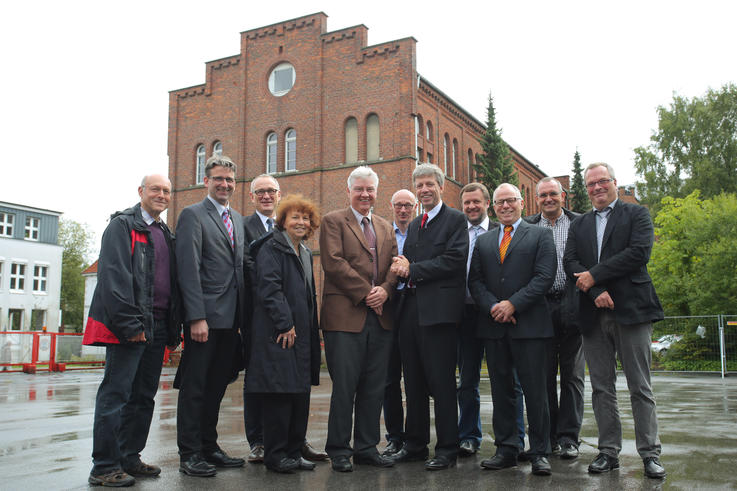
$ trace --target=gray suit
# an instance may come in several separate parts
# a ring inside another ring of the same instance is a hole
[[[242,216],[231,209],[230,214],[233,227],[234,241],[232,245],[222,218],[211,201],[206,197],[203,201],[183,209],[178,219],[176,248],[179,284],[183,301],[185,326],[185,346],[182,361],[177,376],[180,381],[177,417],[177,435],[180,457],[185,460],[195,453],[209,454],[218,450],[216,429],[220,403],[228,383],[241,362],[238,328],[243,327],[245,290],[244,277],[244,244]],[[203,343],[191,340],[190,323],[204,318],[209,326],[208,340]]]

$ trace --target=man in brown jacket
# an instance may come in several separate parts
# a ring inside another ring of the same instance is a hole
[[[392,314],[389,299],[396,283],[396,276],[389,272],[393,257],[397,255],[397,245],[392,227],[387,221],[371,213],[377,195],[378,175],[368,167],[360,165],[348,177],[349,208],[332,212],[323,217],[320,232],[320,254],[324,275],[321,317],[327,364],[333,384],[330,407],[326,450],[332,461],[333,469],[340,472],[352,472],[351,455],[354,463],[385,467],[393,466],[393,460],[380,455],[376,447],[380,438],[380,416],[392,339]],[[355,431],[352,426],[355,400]],[[354,433],[354,449],[349,443]]]

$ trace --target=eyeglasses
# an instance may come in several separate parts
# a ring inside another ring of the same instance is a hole
[[[597,181],[586,183],[586,187],[589,189],[594,189],[597,185],[601,187],[605,187],[606,185],[614,180],[613,178],[605,178]]]
[[[560,193],[555,191],[551,192],[538,194],[538,197],[541,198],[545,199],[549,197],[555,198],[556,197],[560,195]]]
[[[274,195],[280,190],[272,188],[267,188],[269,189],[258,189],[254,191],[254,194],[260,197],[264,195],[265,194]]]
[[[497,206],[503,206],[505,203],[511,206],[512,205],[517,201],[521,201],[523,199],[516,197],[512,197],[510,198],[500,199],[498,200],[494,200],[494,205]]]
[[[215,176],[211,177],[208,178],[219,184],[225,182],[229,184],[233,184],[235,181],[235,179],[231,177]]]
[[[394,202],[393,207],[398,210],[402,209],[406,209],[411,210],[415,205],[416,204],[408,203],[395,203]]]

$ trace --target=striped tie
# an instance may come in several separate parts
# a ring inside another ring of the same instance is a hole
[[[508,225],[504,227],[504,233],[499,249],[501,263],[503,263],[505,258],[506,253],[509,245],[511,241],[511,234],[513,230],[513,225]]]
[[[225,210],[222,215],[223,221],[228,233],[230,239],[231,247],[232,249],[234,246],[233,228],[232,224],[228,210]]]

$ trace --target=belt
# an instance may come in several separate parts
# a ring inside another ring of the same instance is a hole
[[[560,301],[563,296],[564,296],[565,292],[565,290],[559,290],[561,291],[550,293],[548,293],[544,296],[549,300],[556,301]]]

